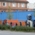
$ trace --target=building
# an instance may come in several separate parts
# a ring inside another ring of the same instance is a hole
[[[0,12],[3,11],[4,11],[8,12],[9,8],[12,13],[12,11],[21,10],[28,10],[27,5],[28,1],[26,0],[0,0]]]

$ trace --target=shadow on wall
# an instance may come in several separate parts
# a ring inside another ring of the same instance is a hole
[[[6,25],[7,21],[8,20],[3,20],[3,23],[1,24]]]

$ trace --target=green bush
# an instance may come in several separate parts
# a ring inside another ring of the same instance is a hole
[[[30,32],[35,32],[35,28],[28,27],[18,26],[17,26],[13,28],[9,26],[5,25],[0,25],[0,30],[8,30],[19,31]]]
[[[6,30],[6,27],[2,25],[0,27],[1,30]]]
[[[27,27],[18,26],[18,27],[13,28],[14,30],[19,31],[23,31],[30,32],[35,31],[35,28]]]
[[[0,25],[0,29],[3,30],[11,29],[10,28],[10,26],[4,25]]]
[[[8,25],[4,26],[7,28],[5,29],[10,29],[10,26],[6,26]]]

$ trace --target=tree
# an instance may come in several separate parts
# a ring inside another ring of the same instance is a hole
[[[8,10],[7,17],[8,19],[12,19],[12,13],[11,15],[12,11],[11,13],[11,7],[9,5]]]

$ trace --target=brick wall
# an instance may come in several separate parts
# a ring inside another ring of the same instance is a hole
[[[21,7],[21,3],[20,2],[20,7],[18,7],[18,3],[16,3],[16,7],[12,7],[12,3],[10,2],[6,2],[6,6],[1,5],[4,3],[2,2],[0,2],[0,13],[2,11],[6,11],[7,13],[8,9],[8,6],[10,6],[11,10],[11,11],[18,10],[27,10],[27,3],[23,3],[25,4],[25,7]],[[9,4],[10,4],[11,5],[9,5]]]

